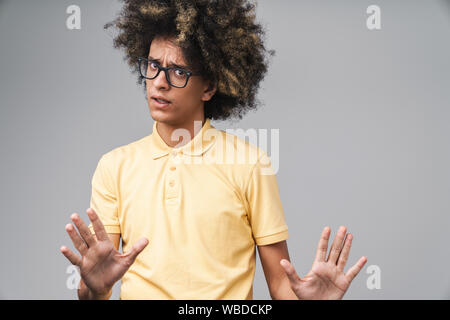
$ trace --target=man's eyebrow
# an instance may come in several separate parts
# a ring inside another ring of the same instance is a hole
[[[175,67],[183,69],[188,69],[188,66],[175,64],[173,63],[171,63],[167,66],[170,67]],[[160,60],[158,59],[152,58],[154,57],[149,56],[148,59],[149,60],[156,62],[159,64],[160,64]]]

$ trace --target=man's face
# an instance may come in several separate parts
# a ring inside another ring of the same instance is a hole
[[[153,80],[146,79],[147,100],[152,118],[156,121],[173,125],[177,125],[181,126],[196,119],[203,119],[204,113],[204,102],[210,100],[216,90],[208,90],[208,83],[200,76],[191,76],[185,88],[177,88],[170,85],[167,80],[164,71],[161,70],[158,76]],[[181,48],[176,45],[169,40],[159,38],[155,38],[151,44],[148,58],[154,60],[158,60],[160,65],[164,67],[172,67],[172,64],[183,66],[186,65]],[[156,102],[154,96],[159,96],[171,103],[165,105]],[[187,71],[193,71],[188,65]]]

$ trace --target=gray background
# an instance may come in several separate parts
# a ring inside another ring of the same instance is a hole
[[[305,275],[311,267],[321,230],[328,224],[332,229],[332,238],[340,224],[355,236],[348,266],[352,265],[364,254],[369,260],[350,288],[344,299],[450,299],[450,289],[448,236],[450,200],[449,104],[450,100],[450,1],[366,1],[362,0],[346,1],[266,1],[258,1],[257,17],[267,29],[267,47],[277,51],[258,97],[265,103],[258,111],[249,113],[242,121],[212,122],[217,128],[280,128],[280,167],[277,176],[290,234],[288,242],[291,258],[300,276]],[[64,229],[72,212],[79,212],[87,222],[86,210],[90,199],[90,180],[100,156],[116,147],[132,142],[150,133],[153,123],[141,88],[123,60],[123,53],[112,48],[112,38],[101,26],[113,18],[121,7],[117,1],[0,1],[0,146],[1,150],[0,247],[1,252],[0,299],[75,299],[77,291],[66,289],[68,260],[58,251],[61,245],[72,245]],[[371,3],[381,6],[382,30],[370,31],[366,28],[366,9]],[[66,30],[66,7],[72,4],[81,6],[82,30]],[[270,299],[258,256],[254,288],[254,299]],[[366,285],[368,265],[378,265],[381,270],[381,290],[369,290]],[[119,298],[119,289],[116,285],[113,298]]]

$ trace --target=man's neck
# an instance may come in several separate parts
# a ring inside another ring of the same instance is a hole
[[[156,127],[159,135],[168,146],[173,147],[180,147],[188,143],[199,132],[204,125],[206,121],[205,117],[197,119],[192,119],[189,121],[180,125],[173,125],[161,122],[157,122]],[[194,121],[201,122],[201,126],[198,125],[194,126]],[[181,131],[173,133],[178,129],[185,129]],[[186,130],[190,133],[185,132]]]

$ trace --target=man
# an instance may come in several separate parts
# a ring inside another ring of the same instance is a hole
[[[132,143],[115,149],[102,156],[92,179],[91,207],[86,211],[92,223],[89,227],[75,213],[71,217],[80,234],[70,223],[65,227],[80,256],[63,246],[60,251],[74,264],[80,267],[81,279],[78,295],[80,299],[109,299],[114,283],[122,279],[121,299],[253,299],[252,286],[255,268],[255,242],[258,249],[271,297],[275,299],[341,299],[367,260],[364,256],[344,274],[344,268],[350,251],[352,236],[341,226],[326,258],[331,228],[324,227],[311,271],[300,279],[290,262],[286,241],[288,234],[275,176],[265,152],[243,140],[210,125],[210,118],[225,119],[254,105],[255,89],[265,73],[264,49],[258,36],[261,32],[254,23],[250,8],[242,1],[127,1],[121,19],[115,22],[124,32],[116,38],[116,46],[127,47],[131,65],[137,64],[140,79],[144,79],[149,109],[154,122],[152,134]],[[239,54],[245,54],[246,59],[240,59],[248,74],[240,72],[243,66],[234,60],[234,65],[211,57],[241,43]],[[236,35],[214,39],[219,51],[203,52],[214,45],[205,41],[205,35],[217,31]],[[240,163],[235,159],[244,153],[246,161]],[[124,253],[118,252],[121,238]],[[232,19],[234,29],[225,19]]]

